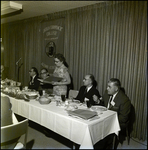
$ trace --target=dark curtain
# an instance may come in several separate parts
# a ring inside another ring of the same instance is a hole
[[[3,56],[4,62],[4,66],[8,67],[9,69],[8,78],[18,81],[18,69],[19,67],[19,80],[22,84],[24,86],[28,84],[29,78],[29,69],[34,66],[35,67],[39,70],[41,65],[40,63],[41,61],[41,52],[40,31],[40,25],[39,21],[33,20],[32,21],[28,20],[30,21],[25,21],[18,23],[16,23],[6,24],[2,26],[2,36],[4,43],[4,48],[5,48]],[[21,57],[21,59],[18,64],[18,66],[16,62],[20,59]]]
[[[110,1],[99,4],[52,14],[46,15],[47,20],[65,17],[65,31],[64,54],[69,65],[69,70],[72,76],[74,85],[74,89],[78,90],[83,83],[82,82],[84,75],[89,73],[93,73],[98,83],[97,87],[101,94],[102,95],[107,86],[107,82],[111,77],[119,78],[126,93],[128,95],[135,110],[135,115],[136,119],[133,125],[132,137],[142,140],[146,140],[147,126],[147,60],[147,1],[128,1],[122,2]],[[41,17],[21,21],[18,23],[3,24],[2,29],[2,33],[3,43],[5,48],[4,53],[4,65],[9,67],[9,78],[16,79],[16,65],[15,63],[21,56],[23,64],[20,69],[20,80],[24,85],[28,83],[29,79],[28,71],[31,66],[36,66],[40,71],[41,63],[41,42],[39,34],[40,32],[40,25]]]

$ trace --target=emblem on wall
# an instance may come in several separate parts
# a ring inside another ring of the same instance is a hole
[[[56,46],[54,42],[52,41],[51,41],[48,43],[47,44],[45,48],[46,55],[49,57],[53,57],[55,55],[56,51]]]

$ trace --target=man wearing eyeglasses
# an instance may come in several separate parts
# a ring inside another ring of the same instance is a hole
[[[43,80],[49,77],[49,73],[47,69],[46,68],[42,68],[44,69],[41,69],[40,76],[41,77],[40,82],[41,80],[39,90],[45,90],[46,93],[51,94],[53,90],[53,86],[51,84],[45,83],[44,84]]]
[[[28,87],[30,89],[38,91],[38,90],[40,83],[38,79],[39,77],[38,78],[39,73],[38,75],[38,70],[34,67],[32,67],[29,72],[30,76],[30,81]]]
[[[88,74],[87,76],[86,74],[83,80],[83,87],[82,85],[77,96],[75,99],[78,100],[80,100],[81,103],[88,101],[89,104],[92,105],[96,104],[99,98],[101,97],[98,90],[96,89],[95,80],[94,76],[92,74]]]
[[[40,73],[40,75],[41,79],[45,79],[49,77],[49,74],[47,69],[45,68],[43,68]]]

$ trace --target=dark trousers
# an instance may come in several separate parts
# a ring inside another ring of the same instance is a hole
[[[107,136],[103,139],[98,142],[94,145],[94,149],[113,149],[113,145],[114,147],[113,142],[115,136],[117,136],[113,133],[114,134],[111,134]]]
[[[124,128],[123,127],[119,133],[118,138],[116,135],[115,138],[114,149],[117,149],[119,143],[123,144],[124,139],[125,141],[126,133],[126,129]]]

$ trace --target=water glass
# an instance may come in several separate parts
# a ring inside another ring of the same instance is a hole
[[[66,96],[65,95],[61,95],[61,98],[64,103],[66,99]]]
[[[39,90],[39,95],[42,96],[43,95],[43,91],[41,90]]]
[[[91,105],[90,101],[86,101],[87,108],[90,108],[91,106]]]

